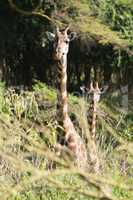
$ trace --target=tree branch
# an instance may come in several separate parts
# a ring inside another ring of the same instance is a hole
[[[37,16],[44,18],[48,20],[53,23],[54,23],[54,20],[52,19],[48,16],[44,14],[40,11],[37,11],[40,6],[40,2],[39,4],[35,9],[31,11],[27,11],[23,10],[22,9],[17,7],[13,2],[13,0],[8,0],[9,3],[11,8],[17,12],[23,15],[30,16],[34,15]]]

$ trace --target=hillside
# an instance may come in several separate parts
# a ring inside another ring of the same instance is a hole
[[[119,96],[115,97],[106,95],[103,96],[99,105],[97,132],[97,137],[99,145],[99,154],[101,165],[101,171],[99,175],[92,173],[87,173],[73,166],[71,158],[71,155],[64,151],[61,158],[58,157],[56,153],[56,126],[57,126],[55,113],[56,103],[56,93],[52,88],[48,88],[45,84],[38,82],[33,87],[33,91],[22,91],[18,94],[12,89],[5,90],[4,85],[1,83],[1,100],[0,127],[1,141],[0,150],[1,154],[0,171],[0,181],[2,186],[0,190],[1,199],[18,199],[22,200],[37,199],[49,199],[56,200],[79,199],[84,200],[89,199],[106,197],[106,199],[132,199],[133,195],[131,190],[132,186],[132,144],[132,121],[133,115],[131,114],[125,115],[122,109],[118,109],[118,105],[121,104]],[[82,96],[78,97],[70,95],[69,99],[70,107],[70,114],[73,119],[79,133],[85,138],[89,132],[86,122],[86,113],[89,101],[87,102]],[[50,171],[48,169],[52,160],[57,167]],[[110,102],[114,100],[115,104]]]

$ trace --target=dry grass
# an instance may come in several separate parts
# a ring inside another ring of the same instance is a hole
[[[34,91],[24,91],[17,95],[14,91],[4,90],[2,85],[0,92],[1,92],[3,98],[1,106],[0,123],[0,197],[2,200],[9,199],[24,199],[28,200],[33,199],[44,199],[64,200],[77,198],[78,200],[97,199],[132,199],[133,196],[132,191],[132,147],[133,143],[128,141],[128,138],[125,139],[121,133],[122,127],[123,129],[124,117],[119,123],[120,114],[110,108],[111,112],[109,112],[109,107],[104,104],[99,105],[100,114],[102,109],[102,116],[98,113],[97,140],[97,155],[100,161],[100,173],[96,174],[89,169],[94,167],[88,162],[88,171],[83,171],[75,167],[68,151],[64,147],[64,152],[60,158],[57,154],[54,147],[56,143],[55,103],[54,105],[55,91],[50,90],[43,84],[40,86],[36,85]],[[75,123],[79,132],[88,143],[88,154],[89,156],[90,144],[90,136],[86,119],[86,109],[89,104],[81,98],[71,97],[70,100],[70,105],[73,105],[70,113],[74,113],[76,117]],[[54,166],[54,170],[49,170],[50,165]],[[52,112],[48,112],[50,108]]]

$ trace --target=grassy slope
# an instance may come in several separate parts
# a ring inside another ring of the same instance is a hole
[[[56,143],[56,126],[57,126],[55,114],[56,102],[56,94],[54,90],[39,82],[33,87],[33,91],[21,91],[20,95],[10,89],[5,91],[3,83],[0,86],[0,157],[0,198],[3,200],[9,198],[9,199],[30,200],[40,199],[65,200],[73,199],[82,200],[92,199],[104,196],[108,197],[111,199],[133,199],[133,195],[131,191],[131,187],[133,182],[132,177],[132,156],[133,152],[132,135],[133,130],[132,123],[132,114],[124,115],[123,110],[115,109],[120,107],[120,101],[119,97],[104,97],[99,106],[98,123],[97,134],[98,132],[98,143],[99,155],[101,162],[101,175],[86,173],[72,167],[71,166],[70,157],[65,154],[64,153],[60,159],[55,153],[55,149],[53,147]],[[86,129],[86,119],[85,114],[88,104],[81,98],[70,96],[69,101],[71,111],[70,113],[79,132],[84,136],[89,133]],[[48,160],[53,160],[57,163],[57,169],[49,173],[46,169],[48,168],[49,162]],[[111,106],[110,102],[110,98],[113,103]],[[120,143],[123,145],[118,145]]]

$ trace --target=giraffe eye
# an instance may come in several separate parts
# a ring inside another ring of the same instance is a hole
[[[68,44],[70,42],[67,40],[65,40],[65,43]]]

